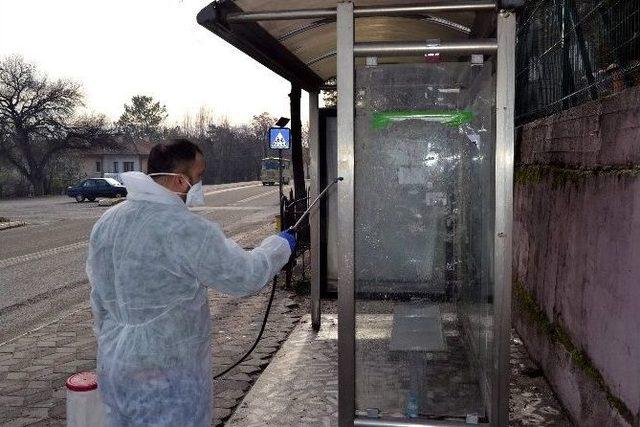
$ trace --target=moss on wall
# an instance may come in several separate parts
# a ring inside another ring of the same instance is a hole
[[[601,374],[593,364],[586,353],[575,346],[570,336],[562,327],[559,323],[551,321],[543,310],[539,306],[533,294],[519,280],[515,279],[513,283],[513,295],[515,305],[539,331],[545,335],[553,342],[561,345],[569,354],[573,365],[594,381],[606,396],[609,402],[632,426],[634,422],[634,415],[620,398],[614,395],[605,381]]]
[[[569,183],[579,183],[591,177],[610,176],[621,178],[626,177],[637,177],[640,173],[640,166],[621,167],[615,166],[605,166],[593,168],[574,168],[546,165],[529,164],[516,166],[515,173],[515,180],[516,184],[529,185],[537,184],[550,177],[554,188],[562,187]]]

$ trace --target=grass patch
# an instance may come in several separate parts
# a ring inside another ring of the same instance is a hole
[[[601,374],[594,365],[586,353],[575,346],[570,336],[562,327],[559,323],[550,321],[546,314],[538,305],[533,294],[518,280],[514,280],[513,287],[514,300],[517,306],[541,332],[548,336],[553,342],[562,345],[569,354],[573,364],[591,378],[606,395],[608,401],[620,414],[626,420],[633,425],[634,419],[633,413],[629,409],[622,400],[613,394]]]

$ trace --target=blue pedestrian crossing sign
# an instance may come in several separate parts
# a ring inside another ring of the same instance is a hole
[[[281,127],[273,127],[269,129],[269,147],[272,149],[290,149],[290,145],[291,135],[289,128]]]

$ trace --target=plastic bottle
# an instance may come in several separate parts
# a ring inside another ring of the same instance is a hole
[[[416,396],[414,392],[410,392],[408,397],[407,402],[405,413],[405,415],[409,418],[417,418],[418,416],[418,401]]]
[[[101,427],[105,426],[105,416],[104,407],[99,395],[97,381],[97,377],[95,372],[82,372],[74,374],[66,380],[67,393],[67,399],[66,403],[67,415],[67,427]]]

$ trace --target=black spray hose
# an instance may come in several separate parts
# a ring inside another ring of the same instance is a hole
[[[250,349],[238,360],[232,365],[216,375],[212,378],[217,379],[223,376],[236,367],[242,363],[253,351],[257,346],[262,337],[263,333],[265,329],[270,311],[274,297],[276,288],[278,276],[274,276],[270,297],[266,309],[261,327],[257,337]]]
[[[250,349],[238,360],[233,364],[221,372],[214,375],[214,379],[220,378],[239,365],[254,351],[262,337],[268,318],[274,297],[277,284],[277,280],[278,276],[276,275],[273,280],[271,293],[265,312],[262,324],[258,335]],[[328,185],[325,188],[310,205],[294,225],[288,229],[295,232],[302,221],[309,213],[314,206],[333,185],[344,179],[341,177],[337,177]]]

